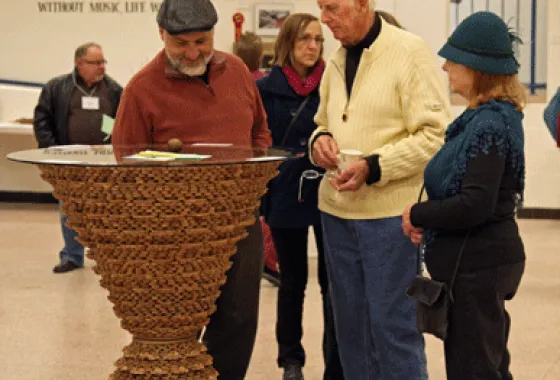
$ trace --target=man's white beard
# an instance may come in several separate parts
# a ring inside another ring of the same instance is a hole
[[[206,72],[207,68],[207,64],[205,63],[201,63],[195,66],[180,65],[178,69],[180,73],[181,73],[190,77],[194,77],[203,75]]]
[[[182,74],[191,77],[201,76],[206,72],[208,63],[209,63],[213,56],[213,52],[208,55],[209,56],[204,56],[200,63],[199,63],[194,66],[188,65],[181,61],[175,61],[167,54],[169,61],[174,68]]]

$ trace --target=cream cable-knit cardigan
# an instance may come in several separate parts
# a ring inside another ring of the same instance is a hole
[[[423,181],[423,172],[427,163],[442,145],[444,133],[450,119],[449,97],[428,46],[421,38],[391,25],[382,20],[381,32],[373,44],[363,52],[349,99],[345,84],[345,62],[346,50],[341,47],[333,53],[327,64],[320,88],[320,105],[314,120],[318,127],[309,141],[313,141],[314,134],[327,131],[332,134],[340,149],[356,149],[367,155],[380,154],[381,180],[370,186],[364,184],[357,192],[339,192],[331,186],[326,176],[322,181],[319,191],[319,207],[322,211],[344,219],[376,219],[401,215],[405,207],[416,201]],[[312,158],[312,146],[309,154]]]

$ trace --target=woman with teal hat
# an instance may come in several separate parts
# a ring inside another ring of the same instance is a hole
[[[501,18],[491,12],[477,12],[465,19],[456,29],[438,54],[447,60],[442,68],[448,73],[451,89],[467,100],[469,106],[447,129],[445,143],[425,169],[425,187],[429,200],[409,206],[403,214],[403,231],[417,244],[423,237],[426,267],[432,278],[450,284],[458,262],[458,271],[451,289],[454,299],[450,309],[448,336],[444,342],[447,376],[449,380],[496,380],[513,379],[509,369],[510,357],[507,345],[511,319],[505,308],[505,301],[514,297],[524,272],[525,254],[515,217],[516,208],[522,200],[524,188],[524,137],[522,122],[526,93],[517,76],[519,65],[514,56],[513,45],[516,39]]]

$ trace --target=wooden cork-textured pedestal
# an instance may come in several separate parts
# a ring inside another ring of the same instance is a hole
[[[70,226],[78,232],[80,242],[89,249],[88,257],[95,261],[94,271],[101,277],[100,284],[108,290],[115,314],[121,321],[122,327],[133,335],[132,343],[123,349],[124,356],[116,361],[116,369],[109,379],[217,379],[217,372],[212,365],[212,359],[198,338],[199,333],[208,323],[223,284],[238,242],[246,236],[246,228],[255,222],[254,212],[269,180],[276,175],[279,161],[181,166],[77,166],[38,164],[43,178],[53,186],[55,197],[61,200]]]

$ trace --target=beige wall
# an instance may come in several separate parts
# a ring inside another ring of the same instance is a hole
[[[0,45],[2,52],[0,63],[0,78],[33,81],[47,81],[50,77],[69,71],[72,67],[72,53],[75,46],[87,40],[96,40],[103,45],[109,62],[108,72],[123,84],[162,47],[158,38],[155,14],[150,11],[139,14],[58,14],[54,13],[40,14],[37,10],[37,3],[27,0],[16,1],[0,1]],[[527,166],[527,182],[526,207],[560,208],[560,150],[555,147],[544,126],[542,115],[544,104],[532,104],[527,108],[525,122]],[[377,0],[377,8],[394,13],[407,29],[425,38],[435,55],[437,51],[447,38],[449,27],[449,5],[447,0]],[[233,41],[233,24],[230,17],[238,10],[244,13],[246,18],[245,30],[253,30],[253,18],[254,0],[215,0],[220,19],[216,31],[216,47],[230,52]],[[0,86],[0,122],[19,117],[31,117],[38,90],[19,91],[14,92],[5,86]],[[548,1],[548,50],[548,76],[549,88],[554,89],[560,85],[560,70],[554,68],[560,60],[560,26],[556,21],[560,19],[560,1]],[[10,137],[0,132],[0,144],[2,157],[7,150],[34,147],[34,142],[31,137]],[[315,1],[299,0],[293,2],[295,11],[320,14]],[[16,173],[13,178],[7,178],[0,182],[0,190],[14,186],[27,186]],[[328,56],[339,45],[325,27],[326,46],[325,51]],[[10,163],[10,170],[34,170],[13,167]],[[462,110],[456,106],[453,113],[457,114]],[[119,1],[123,8],[125,1]],[[34,181],[31,186],[39,186]]]
[[[156,13],[151,10],[150,3],[160,3],[160,0],[145,1],[145,11],[140,13],[124,13],[126,1],[122,0],[112,2],[119,3],[120,13],[97,13],[89,11],[89,2],[84,2],[83,13],[52,13],[39,12],[38,2],[27,0],[13,1],[0,1],[0,45],[2,52],[2,59],[0,63],[0,79],[44,82],[53,77],[70,71],[73,66],[73,52],[78,45],[87,41],[96,41],[103,46],[108,61],[107,72],[124,85],[134,73],[153,57],[162,47],[155,19]],[[448,4],[447,0],[377,0],[378,9],[384,9],[394,13],[402,22],[407,29],[425,38],[435,52],[440,47],[447,36]],[[220,19],[216,28],[216,48],[231,52],[234,35],[232,16],[237,11],[241,11],[245,16],[244,30],[254,30],[254,5],[257,0],[214,0]],[[292,3],[295,12],[308,12],[320,16],[316,1],[304,0],[291,1],[287,0],[282,2]],[[339,45],[325,27],[326,42],[324,51],[327,56]],[[280,3],[280,1],[260,1],[268,3]],[[420,13],[431,17],[417,17]]]
[[[83,2],[84,13],[39,13],[38,2],[29,0],[0,1],[0,45],[2,52],[2,59],[0,63],[0,78],[16,80],[44,82],[53,77],[70,71],[73,67],[73,54],[76,47],[84,42],[95,41],[103,46],[108,63],[107,67],[108,73],[124,85],[134,73],[154,56],[162,47],[155,18],[157,14],[151,10],[150,3],[160,3],[160,0],[145,1],[147,11],[140,13],[124,13],[126,0],[118,0],[109,3],[118,3],[121,13],[96,13],[89,10],[89,2]],[[233,28],[231,18],[237,5],[236,1],[221,0],[217,2],[220,21],[216,28],[216,45],[218,49],[230,50],[233,39]]]

